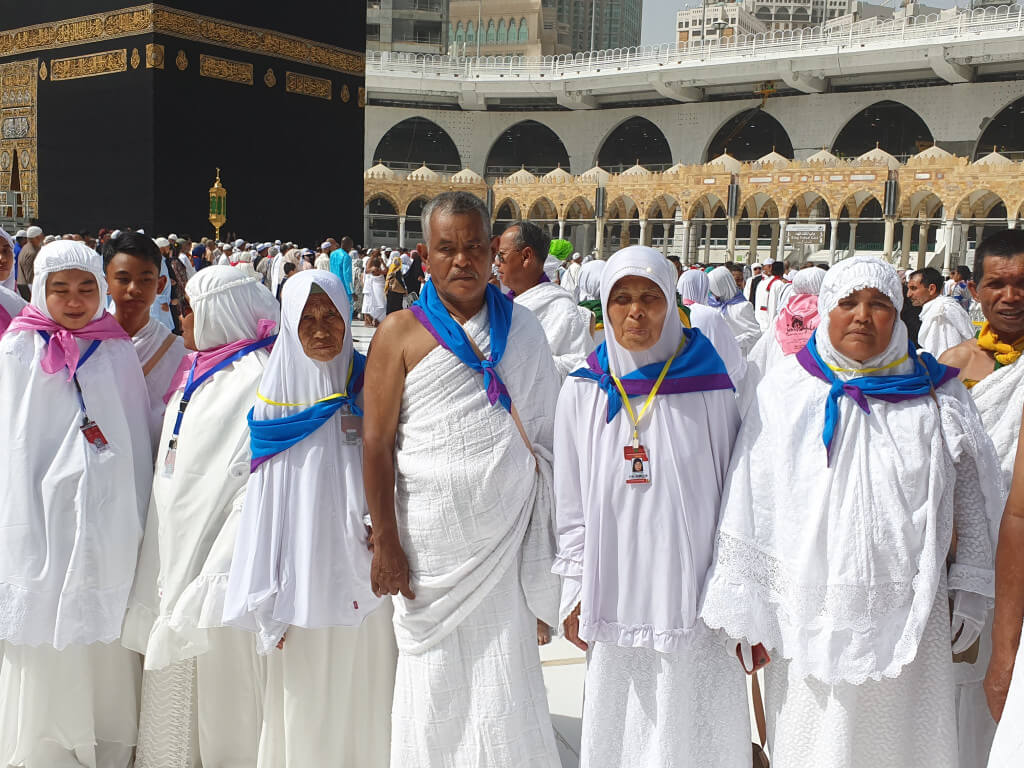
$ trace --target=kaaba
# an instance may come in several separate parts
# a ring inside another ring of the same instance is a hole
[[[277,237],[308,243],[362,231],[362,170],[365,92],[365,3],[358,0],[292,0],[286,3],[263,0],[178,0],[129,6],[109,0],[0,0],[0,9],[0,155],[0,221],[7,227],[39,223],[50,234],[132,227],[151,232],[212,236],[208,193],[218,170],[227,193],[227,221],[220,235],[256,240]]]

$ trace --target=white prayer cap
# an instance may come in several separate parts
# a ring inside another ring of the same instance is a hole
[[[256,251],[258,252],[262,252],[269,249],[272,246],[268,243],[263,243],[258,246],[257,245]]]
[[[321,250],[325,249],[329,249],[333,247],[332,246],[330,242],[325,241],[320,246]]]
[[[43,230],[38,226],[33,225],[28,228],[26,232],[26,237],[30,238],[34,238],[39,236],[43,234]]]
[[[107,284],[104,276],[102,256],[80,241],[56,240],[40,249],[34,261],[34,277],[32,287],[32,304],[52,319],[46,305],[46,283],[49,275],[56,272],[73,269],[91,273],[96,278],[100,299],[98,307],[91,320],[98,320],[105,311],[105,303],[102,299],[107,295]]]
[[[572,260],[575,261],[579,261],[582,259],[582,255],[578,252],[574,252],[572,256]]]
[[[245,243],[244,240],[240,239],[235,239],[237,240],[233,243],[236,248],[240,248],[244,247]]]
[[[774,260],[770,258],[768,258],[762,262],[762,266],[767,267],[771,267],[771,266],[774,262]]]
[[[47,244],[57,241],[58,239],[56,236],[52,235],[48,235],[44,238],[43,243],[44,245]]]
[[[676,284],[676,289],[683,301],[699,304],[708,304],[709,280],[707,274],[701,269],[691,269],[683,272]]]
[[[110,235],[111,239],[114,239],[118,237],[122,234],[122,230],[116,229]]]
[[[15,238],[23,238],[27,237],[27,233],[24,229],[20,229],[15,233]]]
[[[222,250],[229,250],[233,249],[233,245],[229,243],[225,243],[220,246]]]
[[[154,241],[158,248],[170,247],[170,242],[168,238],[158,237]]]
[[[793,290],[795,294],[804,294],[819,295],[823,280],[827,274],[826,270],[816,267],[802,269],[797,271],[792,282]]]
[[[206,350],[245,339],[257,338],[260,320],[270,320],[276,325],[279,319],[279,309],[276,299],[261,283],[259,278],[246,276],[237,268],[226,266],[209,266],[197,272],[186,284],[186,294],[195,315],[194,335],[197,349]]]
[[[172,243],[177,242],[178,238],[178,236],[177,235],[172,233],[168,235],[167,240]]]
[[[731,271],[726,266],[718,266],[708,274],[709,291],[721,302],[726,302],[733,298],[739,291],[738,287]]]
[[[282,241],[278,239],[274,241],[274,245],[279,246],[283,245],[282,244]]]
[[[605,337],[610,365],[614,374],[622,376],[648,364],[667,361],[677,350],[683,335],[683,326],[676,308],[675,288],[676,282],[676,269],[660,252],[645,246],[630,246],[615,253],[608,261],[601,279],[601,303],[607,331]],[[608,300],[613,287],[619,280],[633,276],[643,277],[655,283],[661,290],[668,304],[664,322],[657,342],[647,350],[631,351],[623,349],[616,341],[608,310]]]
[[[243,250],[236,254],[236,261],[241,262],[252,262],[255,256],[255,252],[251,251]]]

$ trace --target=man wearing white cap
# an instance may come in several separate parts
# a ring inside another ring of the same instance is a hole
[[[224,243],[221,248],[221,254],[216,263],[219,266],[230,266],[233,260],[233,246],[229,243]]]
[[[27,243],[22,247],[19,256],[17,279],[18,290],[26,300],[30,299],[31,289],[34,277],[34,262],[36,254],[42,246],[44,237],[41,227],[33,225],[26,230]]]
[[[766,262],[766,267],[762,274],[762,278],[756,287],[754,294],[756,298],[755,305],[755,316],[763,333],[767,330],[773,317],[769,311],[769,298],[773,288],[778,288],[786,283],[783,277],[785,266],[782,261]]]
[[[330,253],[333,247],[331,241],[324,241],[320,247],[320,251],[317,256],[314,265],[315,269],[320,270],[330,271]]]

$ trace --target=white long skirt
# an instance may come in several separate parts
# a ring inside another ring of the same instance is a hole
[[[1016,657],[1013,676],[1002,716],[996,732],[987,768],[1021,768],[1024,764],[1024,643],[1020,644]]]
[[[393,730],[391,768],[561,768],[550,718],[536,638],[536,620],[527,607],[520,582],[518,559],[487,597],[451,634],[422,654],[399,653],[392,719]]]
[[[981,636],[978,659],[974,664],[960,663],[954,664],[955,696],[959,743],[959,768],[980,768],[986,765],[996,729],[996,724],[989,711],[983,687],[983,682],[991,658],[992,636],[992,617],[990,612]]]
[[[940,586],[941,599],[936,599],[914,661],[897,677],[855,685],[842,683],[830,686],[810,678],[799,678],[789,675],[790,662],[776,658],[765,669],[765,700],[771,768],[956,768],[958,761],[950,623],[946,590]]]
[[[30,768],[128,768],[136,744],[142,659],[139,655],[122,647],[119,643],[71,646],[59,652],[50,646],[30,647],[0,643],[0,764]]]
[[[393,607],[390,601],[385,601],[357,627],[314,629],[289,628],[282,652],[272,652],[268,659],[263,728],[259,748],[259,767],[264,768],[386,768],[389,763],[391,732],[391,712],[397,656],[392,620]]]
[[[644,648],[625,648],[602,642],[593,643],[589,654],[582,724],[581,768],[749,768],[751,761],[750,723],[745,675],[738,659],[727,652],[725,638],[701,625],[680,642],[678,651],[667,654]]]
[[[209,629],[209,650],[197,658],[184,661],[161,670],[145,671],[143,705],[140,721],[140,768],[187,768],[201,764],[205,768],[250,768],[256,765],[263,719],[263,703],[267,677],[266,658],[257,655],[255,634],[236,628]]]

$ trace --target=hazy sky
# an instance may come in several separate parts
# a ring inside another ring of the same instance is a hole
[[[675,41],[675,17],[677,11],[687,7],[700,7],[700,0],[644,0],[643,13],[642,44],[657,44]],[[956,5],[965,6],[967,0],[926,0],[925,5],[944,8]],[[874,0],[875,4],[891,4],[891,0],[887,3],[883,0]]]

